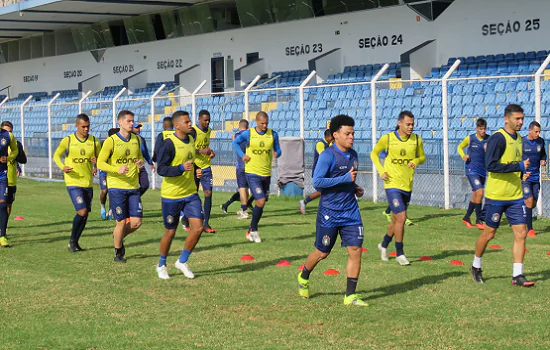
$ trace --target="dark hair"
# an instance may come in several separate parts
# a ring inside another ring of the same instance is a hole
[[[200,110],[199,113],[199,118],[203,116],[204,115],[210,116],[210,112],[208,110],[202,109],[204,110]]]
[[[172,114],[171,121],[174,122],[184,116],[189,116],[189,113],[185,111],[178,110]]]
[[[332,135],[330,129],[326,129],[324,132],[324,136],[325,138]]]
[[[529,128],[528,129],[530,130],[534,128],[534,127],[538,127],[539,129],[541,128],[540,124],[536,121],[532,121],[529,125]]]
[[[163,119],[163,123],[166,122],[172,122],[172,118],[170,117],[164,117]]]
[[[119,121],[124,118],[127,116],[125,115],[129,115],[133,117],[134,117],[134,113],[128,110],[121,110],[118,114],[117,120]]]
[[[508,116],[512,114],[513,113],[522,113],[524,112],[523,108],[519,105],[515,104],[510,104],[506,106],[505,111],[505,116]]]
[[[406,111],[401,111],[398,116],[398,121],[403,121],[405,118],[406,117],[414,118],[414,114],[413,116],[412,112],[405,110]]]
[[[87,115],[83,113],[78,115],[77,114],[76,121],[77,123],[80,120],[84,122],[89,122],[90,120],[88,116],[89,115]]]
[[[483,118],[478,118],[476,122],[476,127],[487,127],[487,123],[485,119]]]
[[[256,114],[256,119],[261,118],[269,118],[267,113],[265,111],[261,111]]]
[[[248,128],[249,126],[249,122],[245,119],[241,119],[239,122],[239,127],[244,127]]]
[[[119,132],[120,130],[120,128],[111,128],[110,130],[109,128],[108,135],[109,136],[111,136]]]
[[[2,121],[2,124],[1,122],[0,127],[8,126],[9,127],[12,129],[13,129],[13,124],[9,121]]]
[[[350,116],[341,114],[334,117],[330,120],[330,127],[329,129],[331,134],[333,134],[339,130],[343,126],[349,126],[354,127],[355,125],[354,119]]]

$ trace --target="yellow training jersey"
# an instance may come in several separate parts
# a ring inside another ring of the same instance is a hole
[[[250,141],[247,146],[245,154],[251,158],[245,165],[245,172],[249,174],[253,174],[261,176],[271,176],[271,167],[273,155],[274,143],[273,130],[268,128],[266,132],[262,135],[257,132],[255,127],[250,130]]]
[[[62,170],[66,166],[71,167],[73,171],[64,174],[65,183],[68,188],[72,186],[88,188],[93,186],[93,167],[92,158],[97,158],[100,152],[101,146],[100,142],[92,135],[88,135],[86,139],[81,140],[74,133],[62,139],[54,154],[54,160],[57,166]],[[61,159],[64,155],[64,160]]]
[[[398,136],[397,131],[382,136],[371,153],[371,159],[378,170],[379,174],[387,173],[389,177],[384,183],[384,189],[397,189],[411,193],[413,187],[414,169],[407,166],[411,161],[417,166],[425,162],[425,156],[423,148],[422,138],[418,135],[413,133],[407,139],[402,139]],[[383,167],[380,161],[379,155],[381,151],[386,151],[387,155]]]
[[[206,148],[210,146],[211,129],[209,127],[206,132],[202,130],[197,126],[193,126],[196,132],[195,147],[198,151],[199,150]],[[199,168],[203,169],[207,168],[211,166],[211,158],[207,155],[201,154],[197,154],[195,158],[195,163]]]
[[[197,189],[194,178],[194,171],[184,171],[181,176],[164,176],[163,178],[161,190],[161,197],[168,199],[181,199],[197,193]],[[177,137],[172,130],[172,134],[165,139],[165,141],[170,140],[174,146],[174,156],[170,165],[179,167],[181,165],[189,161],[194,162],[196,158],[196,150],[193,137],[189,134],[189,142],[185,142]]]
[[[118,133],[111,136],[105,140],[98,158],[98,168],[103,171],[107,172],[107,182],[110,189],[139,189],[139,169],[135,162],[143,158],[140,147],[140,138],[136,135],[130,132],[129,139],[123,139]],[[125,174],[119,174],[118,172],[121,166],[127,164],[129,171]]]
[[[485,198],[504,201],[522,199],[523,197],[521,179],[521,172],[501,173],[488,172],[487,181],[485,191]],[[501,133],[504,137],[506,141],[506,147],[504,153],[498,162],[505,164],[516,163],[522,162],[522,137],[516,132],[517,138],[514,140],[505,130],[501,129],[495,133]]]
[[[16,186],[17,184],[17,168],[18,162],[14,159],[7,161],[7,165],[8,173],[7,171],[8,186]],[[8,149],[8,154],[12,154],[11,148]]]

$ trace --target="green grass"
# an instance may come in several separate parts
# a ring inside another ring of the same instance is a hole
[[[473,284],[468,271],[479,229],[465,229],[460,222],[462,211],[412,206],[408,214],[418,225],[406,229],[405,250],[413,266],[401,267],[393,260],[381,262],[376,246],[384,234],[387,223],[381,212],[385,206],[362,201],[361,207],[365,228],[365,248],[358,290],[371,304],[370,308],[344,307],[346,250],[338,248],[311,274],[311,300],[301,300],[297,294],[296,272],[314,246],[315,202],[305,217],[298,213],[297,201],[271,198],[259,228],[265,243],[253,244],[243,238],[249,221],[239,221],[234,214],[222,215],[218,206],[229,197],[227,193],[215,193],[212,225],[219,233],[204,234],[190,260],[190,265],[197,277],[193,280],[186,279],[172,267],[183,245],[185,234],[179,229],[168,262],[172,279],[164,281],[157,278],[158,247],[163,231],[158,191],[149,191],[144,198],[144,222],[142,228],[126,240],[128,264],[115,264],[112,260],[112,222],[99,220],[99,189],[94,200],[94,210],[81,240],[86,252],[70,254],[66,248],[74,211],[63,184],[21,180],[8,230],[12,248],[0,250],[0,349],[150,349],[224,348],[237,349],[307,348],[311,349],[412,348],[424,349],[463,348],[501,349],[506,348],[550,348],[548,333],[550,302],[548,297],[550,225],[545,220],[534,223],[539,236],[528,240],[525,271],[527,276],[537,282],[536,288],[524,289],[510,286],[512,231],[504,224],[493,243],[503,248],[488,250],[484,258],[485,285]],[[321,273],[330,267],[341,272],[336,276],[325,276]],[[257,260],[245,263],[238,259],[245,254],[250,254]],[[291,261],[291,267],[275,267],[282,258]],[[455,259],[463,261],[465,266],[453,266],[448,263]],[[416,261],[422,255],[432,256],[433,261]],[[25,221],[12,221],[15,215],[23,216]],[[235,203],[230,209],[234,212],[239,208]]]

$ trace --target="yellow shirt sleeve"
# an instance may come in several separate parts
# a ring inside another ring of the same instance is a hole
[[[388,148],[388,143],[389,137],[385,136],[381,137],[375,146],[370,155],[370,157],[378,172],[381,176],[385,171],[383,165],[381,164],[379,155],[380,153]]]
[[[62,170],[63,170],[64,166],[64,161],[63,163],[62,156],[64,155],[68,148],[68,141],[69,139],[70,138],[66,137],[61,140],[61,141],[54,154],[53,159],[57,166]]]
[[[94,152],[96,159],[99,155],[101,150],[101,143],[98,139],[94,137],[95,139],[95,154]]]
[[[421,137],[417,135],[416,137],[418,138],[418,144],[417,149],[418,157],[412,160],[413,163],[417,166],[424,163],[426,159],[423,146],[423,141]]]
[[[10,140],[10,144],[9,146],[12,151],[12,152],[9,156],[8,154],[7,160],[8,162],[14,160],[17,156],[19,152],[17,144],[17,141],[11,132],[9,132]]]
[[[457,150],[460,156],[462,157],[466,156],[465,155],[464,149],[469,146],[470,140],[470,136],[466,136],[463,140],[458,146]]]
[[[320,141],[316,144],[316,150],[318,154],[321,154],[325,149],[324,143]]]
[[[118,173],[119,168],[111,165],[107,163],[108,160],[112,153],[114,149],[114,142],[112,138],[108,138],[103,144],[97,160],[97,167],[101,170],[106,171],[104,172]]]

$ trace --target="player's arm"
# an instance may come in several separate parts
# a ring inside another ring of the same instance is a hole
[[[425,163],[426,158],[425,155],[423,145],[423,141],[421,137],[417,135],[418,140],[417,151],[417,157],[411,161],[414,165],[414,168],[418,167],[417,166],[422,164]]]
[[[111,156],[114,150],[114,142],[112,138],[107,138],[109,139],[105,140],[102,147],[97,160],[97,168],[108,173],[118,173],[120,167],[115,165],[111,165],[107,163],[108,160]]]
[[[18,146],[17,145],[17,141],[11,132],[9,132],[10,139],[10,143],[9,146],[11,150],[12,151],[10,155],[8,155],[7,160],[8,162],[11,161],[15,160],[19,152]]]
[[[68,148],[68,138],[66,137],[61,140],[61,141],[59,145],[54,153],[53,159],[57,166],[63,171],[65,166],[62,157],[66,152]]]
[[[381,163],[379,154],[383,151],[385,151],[388,147],[388,137],[381,137],[373,149],[370,154],[370,157],[378,172],[381,177],[385,172],[384,168]]]
[[[149,165],[152,165],[153,163],[153,162],[149,153],[149,151],[146,142],[144,138],[141,138],[141,151],[145,160],[146,160]]]
[[[152,160],[154,162],[158,162],[158,156],[162,147],[163,140],[163,136],[162,132],[158,134],[156,139],[153,151],[153,155]]]
[[[465,154],[464,149],[469,146],[470,140],[470,136],[466,136],[460,144],[458,145],[457,150],[459,154],[464,161],[466,161],[469,159],[469,155]],[[465,158],[466,157],[468,158]]]
[[[250,132],[249,130],[245,130],[232,141],[232,144],[234,149],[241,159],[242,158],[246,155],[240,147],[240,143],[245,141],[248,143],[250,139]]]
[[[506,147],[506,141],[503,135],[499,133],[496,133],[490,137],[487,143],[487,148],[485,156],[485,164],[487,172],[502,173],[521,172],[525,172],[525,167],[524,162],[505,164],[499,161],[505,151]]]
[[[278,133],[274,131],[272,131],[274,140],[274,150],[276,157],[277,158],[281,156],[282,154],[282,149],[281,151],[279,140]]]
[[[354,182],[353,180],[351,171],[341,176],[333,178],[327,177],[333,164],[335,160],[333,152],[323,152],[319,157],[317,164],[314,170],[313,181],[313,187],[319,189],[323,189],[333,187],[341,184]]]
[[[541,166],[545,167],[546,166],[547,158],[547,154],[545,148],[545,140],[541,138],[542,142],[541,153]]]
[[[19,164],[26,164],[27,162],[27,157],[22,145],[18,140],[17,143],[17,147],[19,152],[18,155],[15,160]]]
[[[164,177],[173,177],[180,176],[186,171],[184,168],[184,164],[173,166],[171,165],[175,155],[175,149],[172,140],[168,139],[164,141],[162,149],[157,165],[157,170],[158,174]]]

